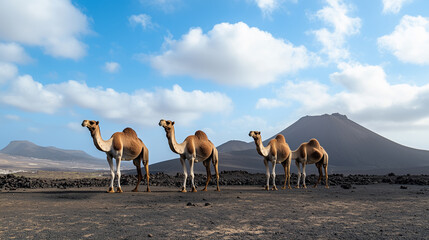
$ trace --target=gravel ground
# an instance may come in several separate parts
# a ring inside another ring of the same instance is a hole
[[[105,187],[58,189],[18,189],[14,191],[4,191],[0,193],[0,239],[188,239],[370,239],[426,239],[429,234],[429,187],[417,185],[373,184],[369,185],[357,185],[348,190],[334,185],[330,189],[318,188],[266,191],[261,186],[223,186],[220,192],[215,192],[213,185],[208,192],[184,193],[179,192],[177,187],[154,186],[151,193],[143,192],[136,193],[130,192],[133,186],[125,186],[122,194],[108,194]]]
[[[179,192],[183,176],[179,174],[172,176],[160,173],[151,175],[151,193],[143,192],[131,192],[136,182],[135,176],[123,176],[121,181],[124,193],[106,194],[109,182],[108,177],[74,179],[34,178],[11,175],[0,176],[0,239],[179,239],[361,239],[428,239],[429,233],[429,175],[414,175],[396,176],[392,174],[383,176],[361,175],[330,175],[330,189],[325,189],[323,185],[317,188],[264,191],[265,178],[264,174],[251,174],[244,172],[222,172],[221,177],[221,192],[215,192],[214,180],[210,186],[208,192],[186,193]],[[205,175],[196,175],[196,182],[201,190],[205,182]],[[306,178],[309,187],[316,179],[316,175],[311,175]],[[277,176],[277,185],[281,186],[284,176]],[[296,175],[292,175],[292,184],[296,183]],[[142,182],[141,190],[145,189]]]

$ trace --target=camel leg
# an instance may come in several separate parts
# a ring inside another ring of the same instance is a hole
[[[185,161],[185,158],[181,156],[180,159],[182,165],[184,176],[184,180],[183,184],[182,189],[181,191],[183,192],[187,192],[186,189],[186,187],[187,175],[188,177],[187,172]]]
[[[111,176],[111,181],[110,186],[107,192],[109,193],[113,193],[115,192],[113,186],[115,176],[113,162],[112,158],[113,157],[107,156],[107,160],[109,164]]]
[[[287,163],[285,160],[283,163],[282,161],[282,165],[284,169],[285,174],[284,187],[283,185],[282,189],[286,189],[287,179],[287,164],[285,163]]]
[[[140,159],[138,158],[136,159],[134,159],[133,162],[136,167],[138,178],[138,179],[137,183],[135,187],[132,191],[134,192],[138,192],[138,187],[142,179],[142,174],[141,170]]]
[[[216,149],[215,148],[215,152],[212,159],[212,162],[214,166],[217,182],[217,187],[216,191],[220,191],[219,183],[219,179],[218,162],[218,153]]]
[[[265,190],[269,190],[269,185],[270,173],[267,159],[264,159],[264,163],[266,168],[266,179],[267,177],[266,183]]]
[[[305,163],[301,164],[303,165],[302,170],[303,187],[304,189],[308,188],[306,186],[306,173],[305,171],[306,165]]]
[[[316,163],[316,167],[318,168],[319,173],[319,177],[317,181],[314,186],[314,188],[316,188],[318,184],[319,184],[321,180],[323,175],[322,170],[322,165],[319,161],[319,163]]]
[[[206,168],[207,175],[207,179],[205,187],[202,191],[207,191],[207,188],[209,183],[211,179],[210,163],[210,160],[207,160],[203,162],[203,163]]]
[[[190,172],[191,180],[192,188],[192,192],[197,192],[194,182],[194,168],[195,158],[192,157],[190,161]]]
[[[277,160],[273,159],[272,164],[272,182],[273,180],[272,186],[273,184],[272,190],[278,190],[276,186],[275,178],[276,176],[275,169],[276,165],[276,161]]]
[[[295,161],[298,171],[297,176],[298,174],[297,180],[297,184],[295,188],[300,188],[300,185],[301,173],[300,165],[299,161]]]
[[[325,179],[326,183],[325,188],[329,188],[328,179],[328,174],[327,169],[328,165],[326,163],[324,166],[323,164],[325,175]]]
[[[120,182],[121,176],[120,166],[121,162],[121,158],[119,155],[116,160],[116,164],[117,180],[118,182],[117,193],[121,193],[123,192],[121,188]]]
[[[147,192],[151,192],[149,185],[150,175],[149,168],[149,164],[147,160],[146,162],[144,162],[145,169],[146,173],[147,187]]]

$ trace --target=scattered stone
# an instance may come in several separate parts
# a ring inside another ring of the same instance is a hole
[[[187,206],[196,206],[196,204],[189,202],[188,201]]]
[[[149,233],[148,236],[149,237],[153,237],[153,235]]]
[[[205,202],[205,206],[210,206],[211,204],[207,202],[206,204]]]
[[[341,184],[341,188],[345,189],[349,189],[353,186],[351,184],[347,183],[345,184]]]

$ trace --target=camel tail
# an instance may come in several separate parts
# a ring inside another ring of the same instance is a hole
[[[328,161],[329,157],[326,151],[324,149],[323,154],[323,163],[324,165],[328,165]]]

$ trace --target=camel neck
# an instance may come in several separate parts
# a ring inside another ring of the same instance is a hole
[[[258,152],[261,156],[266,157],[268,156],[270,146],[264,147],[261,139],[256,140],[255,142],[257,149]]]
[[[184,152],[184,143],[180,144],[177,143],[175,136],[175,130],[173,127],[167,134],[168,141],[170,148],[174,153],[179,154],[183,154]]]
[[[97,128],[90,132],[91,133],[95,147],[99,150],[105,152],[107,152],[111,150],[111,143],[110,138],[108,141],[104,141],[101,136],[100,130],[99,128]]]

